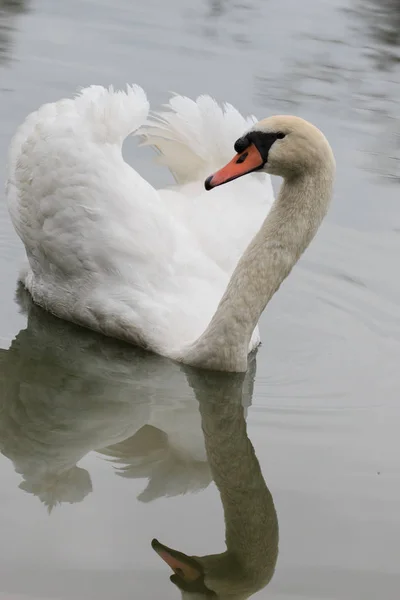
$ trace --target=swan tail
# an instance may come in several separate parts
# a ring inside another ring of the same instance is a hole
[[[244,118],[232,105],[228,104],[219,105],[212,97],[204,95],[199,97],[195,101],[184,96],[174,95],[165,107],[167,110],[155,113],[136,134],[142,136],[142,144],[153,146],[159,154],[157,159],[159,163],[167,166],[179,184],[183,184],[201,179],[220,167],[231,159],[234,153],[233,146],[235,141],[256,121],[255,117]]]
[[[116,90],[111,86],[107,88],[93,85],[82,90],[75,99],[76,110],[81,116],[97,142],[121,144],[128,135],[134,132],[144,124],[149,112],[149,104],[145,92],[139,85],[127,85],[126,90]]]
[[[33,174],[43,183],[45,172],[59,173],[56,155],[64,148],[63,161],[68,165],[80,150],[88,157],[94,145],[105,147],[115,145],[120,148],[124,139],[145,123],[149,112],[149,104],[142,88],[136,85],[128,85],[124,91],[94,85],[83,89],[72,99],[65,98],[55,102],[42,105],[37,111],[31,113],[19,127],[11,142],[8,156],[6,194],[9,209],[14,225],[19,233],[20,196],[23,185],[27,184],[28,175],[32,180]]]
[[[128,85],[126,91],[114,90],[112,86],[108,88],[94,85],[83,89],[72,99],[66,98],[53,103],[44,104],[36,111],[30,114],[20,126],[14,136],[11,143],[8,157],[9,171],[14,169],[18,159],[23,152],[23,146],[41,138],[54,137],[58,134],[91,139],[96,142],[121,144],[124,139],[144,124],[149,112],[149,104],[142,88],[136,85]]]

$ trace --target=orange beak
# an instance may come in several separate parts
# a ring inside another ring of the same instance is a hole
[[[258,169],[263,166],[264,161],[258,149],[254,144],[250,144],[245,151],[235,156],[227,165],[206,179],[205,184],[204,183],[206,190],[210,190],[215,187],[221,185]]]

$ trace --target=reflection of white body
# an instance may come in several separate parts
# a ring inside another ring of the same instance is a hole
[[[127,478],[149,478],[149,483],[146,489],[139,495],[138,499],[147,502],[162,496],[172,496],[202,489],[210,483],[211,476],[206,457],[197,403],[191,396],[191,390],[187,390],[187,398],[180,401],[152,404],[148,424],[143,427],[133,436],[115,445],[111,445],[100,452],[111,458],[118,467],[118,474]]]
[[[114,445],[107,453],[127,465],[130,476],[154,479],[151,498],[194,490],[208,485],[211,478],[206,460],[197,402],[180,366],[170,361],[99,336],[55,318],[33,305],[24,292],[22,299],[28,301],[29,316],[27,329],[21,331],[9,349],[0,353],[0,451],[13,461],[16,471],[23,476],[22,488],[35,494],[50,508],[59,502],[79,502],[92,490],[88,472],[75,465],[91,450]],[[150,458],[161,449],[155,462]]]
[[[166,123],[148,129],[148,139],[163,151],[163,161],[176,176],[178,185],[166,190],[156,190],[122,159],[121,146],[124,138],[145,124],[148,112],[148,103],[143,91],[137,86],[128,87],[127,92],[113,92],[92,85],[73,100],[67,99],[44,106],[29,116],[17,132],[11,145],[7,190],[7,200],[14,225],[25,245],[30,268],[20,277],[36,302],[61,317],[150,349],[162,355],[176,357],[205,331],[215,312],[238,260],[261,225],[273,201],[270,177],[264,173],[254,173],[210,194],[204,191],[204,178],[232,157],[234,142],[255,120],[246,120],[230,105],[223,110],[209,97],[201,97],[195,102],[179,96],[171,99]],[[259,343],[257,326],[250,341],[250,349]]]
[[[76,464],[90,451],[99,450],[119,466],[118,473],[127,477],[150,478],[149,486],[140,496],[141,500],[148,501],[164,495],[175,495],[204,488],[210,483],[211,477],[206,457],[197,401],[181,366],[168,360],[105,338],[55,318],[33,305],[28,295],[21,290],[19,298],[28,313],[28,326],[17,335],[9,349],[0,351],[0,451],[12,461],[16,471],[24,477],[20,487],[36,495],[50,508],[60,502],[80,502],[91,490],[90,475]],[[249,402],[250,394],[246,394],[245,402]]]

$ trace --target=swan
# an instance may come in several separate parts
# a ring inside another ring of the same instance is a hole
[[[19,277],[36,303],[59,317],[140,346],[161,355],[200,368],[232,372],[246,372],[248,355],[259,343],[258,321],[264,308],[311,241],[327,211],[331,199],[335,168],[333,153],[324,135],[313,125],[295,116],[273,116],[258,122],[254,118],[244,119],[230,104],[221,109],[213,99],[202,96],[195,101],[179,96],[171,98],[167,110],[148,119],[149,104],[142,88],[128,85],[126,92],[91,85],[73,98],[45,105],[27,117],[14,136],[10,146],[6,194],[11,220],[26,249],[29,266],[23,269]],[[131,133],[141,136],[143,143],[158,149],[159,161],[169,167],[178,184],[158,191],[122,159],[122,141]],[[273,202],[270,174],[284,177],[277,200]],[[228,149],[234,145],[236,155],[221,169],[232,155]]]

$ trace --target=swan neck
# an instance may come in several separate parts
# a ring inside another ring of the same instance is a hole
[[[277,199],[266,219],[239,261],[214,316],[205,332],[190,349],[184,362],[204,368],[226,371],[241,372],[247,370],[247,359],[251,337],[265,307],[313,238],[327,211],[332,193],[333,171],[327,167],[318,173],[306,174],[288,179],[284,181]]]

